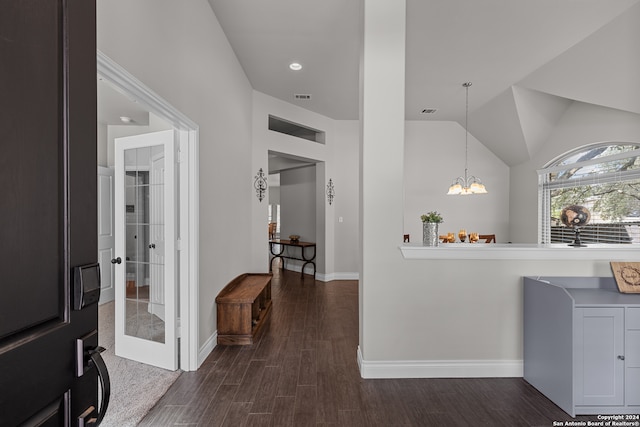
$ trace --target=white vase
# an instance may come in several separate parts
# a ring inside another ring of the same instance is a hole
[[[423,246],[438,246],[439,242],[438,223],[434,223],[424,222],[423,225]]]

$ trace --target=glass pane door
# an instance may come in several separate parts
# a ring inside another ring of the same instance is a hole
[[[160,132],[116,139],[116,254],[124,253],[120,275],[116,271],[116,280],[122,276],[121,282],[116,281],[116,355],[171,369],[177,369],[176,322],[176,313],[175,238],[175,219],[173,149],[173,131]]]

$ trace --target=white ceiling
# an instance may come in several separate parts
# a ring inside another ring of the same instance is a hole
[[[564,111],[572,99],[640,114],[640,6],[637,0],[407,0],[406,79],[406,120],[454,120],[463,123],[465,98],[462,82],[473,81],[469,94],[470,131],[506,163],[512,165],[524,161],[540,142],[545,130],[535,131],[537,123],[520,119],[527,110],[542,109],[541,116],[551,119]],[[335,119],[358,119],[359,75],[362,0],[208,0],[254,89]],[[294,60],[305,67],[296,73],[287,68]],[[294,100],[294,94],[312,94],[312,100]],[[423,108],[437,108],[437,113],[430,115],[419,114]]]
[[[118,91],[111,85],[97,76],[97,95],[98,103],[97,107],[98,123],[106,125],[149,125],[149,115],[148,111],[131,98]],[[119,118],[124,116],[131,118],[131,122],[125,123]]]
[[[405,113],[407,120],[455,120],[463,125],[465,100],[463,82],[473,81],[469,94],[469,131],[507,164],[513,165],[526,161],[544,141],[553,124],[574,100],[640,114],[640,0],[407,0],[406,79]],[[362,0],[208,0],[254,89],[261,92],[335,119],[358,119]],[[125,96],[98,79],[98,122],[121,125],[120,116],[132,117],[135,124],[148,125],[148,113]],[[298,61],[305,67],[297,72],[289,70],[288,63]],[[293,94],[312,94],[311,100],[295,100]],[[437,108],[436,114],[420,114],[424,108]]]

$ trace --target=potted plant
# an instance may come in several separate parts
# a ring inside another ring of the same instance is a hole
[[[438,246],[439,240],[438,225],[443,222],[443,218],[441,214],[436,211],[431,211],[426,214],[421,215],[421,219],[423,223],[423,245],[428,246]]]
[[[421,219],[423,223],[436,223],[438,224],[443,222],[443,218],[441,214],[436,211],[431,211],[426,214],[421,215]]]

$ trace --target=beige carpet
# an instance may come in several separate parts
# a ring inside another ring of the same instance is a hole
[[[107,350],[101,354],[108,368],[111,381],[111,400],[101,427],[135,427],[146,414],[180,375],[181,371],[173,372],[115,356],[114,318],[115,320],[114,302],[110,302],[99,307],[99,344]]]

